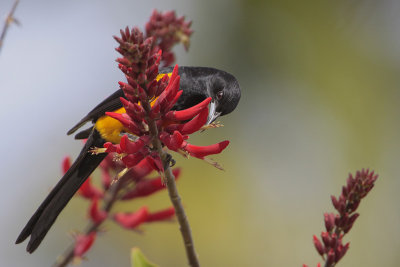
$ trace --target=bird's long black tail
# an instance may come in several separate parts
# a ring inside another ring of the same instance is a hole
[[[102,147],[105,142],[101,137],[99,133],[94,128],[85,145],[81,151],[78,157],[69,169],[38,208],[26,225],[18,237],[16,241],[17,244],[22,242],[29,236],[31,236],[30,240],[27,246],[27,250],[30,254],[37,248],[63,209],[83,183],[107,155],[106,153],[95,155],[93,155],[87,151],[94,147]]]

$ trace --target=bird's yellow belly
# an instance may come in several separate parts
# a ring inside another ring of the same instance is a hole
[[[109,142],[115,143],[119,143],[121,138],[121,134],[119,134],[123,131],[127,132],[127,131],[123,125],[119,121],[106,115],[101,117],[96,121],[95,126],[96,129],[100,134],[103,139]],[[112,112],[116,113],[120,113],[118,114],[126,113],[126,112],[125,108],[121,108]]]

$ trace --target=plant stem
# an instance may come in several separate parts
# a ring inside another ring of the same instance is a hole
[[[200,266],[198,258],[195,249],[190,226],[188,219],[182,204],[181,199],[178,193],[177,187],[175,182],[175,178],[170,167],[169,162],[168,155],[163,149],[162,144],[158,136],[158,130],[154,119],[149,116],[151,108],[148,100],[146,103],[142,103],[143,107],[147,114],[146,118],[149,128],[150,135],[153,141],[153,146],[158,153],[162,161],[164,168],[164,172],[166,180],[166,184],[168,191],[170,199],[174,207],[176,216],[180,225],[180,229],[184,243],[188,260],[190,266],[194,267],[198,267]]]
[[[14,14],[17,6],[19,2],[19,0],[15,0],[13,5],[10,11],[5,20],[5,23],[2,30],[0,37],[0,52],[2,47],[2,46],[8,29],[12,22],[16,21],[15,20],[13,17]]]
[[[113,185],[107,190],[107,195],[104,202],[103,210],[109,213],[114,204],[117,199],[118,192],[119,192],[126,180],[123,178],[128,176],[123,176]],[[58,260],[54,263],[53,267],[64,267],[68,265],[74,258],[74,243],[61,255],[60,255]],[[99,228],[105,220],[98,223],[90,222],[87,226],[85,232],[84,230],[84,235],[87,235],[93,232],[97,232]]]

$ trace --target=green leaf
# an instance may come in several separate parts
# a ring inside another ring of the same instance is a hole
[[[131,251],[131,267],[157,267],[159,266],[148,261],[148,259],[146,258],[138,247],[134,247]]]

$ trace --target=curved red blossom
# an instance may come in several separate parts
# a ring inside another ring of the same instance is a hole
[[[159,221],[168,220],[175,216],[175,211],[174,207],[169,207],[169,208],[162,210],[161,210],[157,212],[149,213],[147,217],[146,222],[152,222]]]
[[[200,130],[205,123],[207,122],[208,112],[208,107],[205,107],[202,111],[191,120],[188,122],[183,124],[179,127],[179,131],[184,135],[188,135]]]
[[[89,177],[82,185],[79,189],[78,192],[79,195],[87,199],[100,198],[104,197],[103,196],[103,192],[92,184],[91,182],[91,178]]]
[[[122,153],[126,153],[128,154],[132,153],[136,153],[140,150],[146,145],[150,143],[151,140],[149,136],[142,136],[136,141],[130,141],[127,135],[122,136],[122,137],[119,145]]]
[[[137,181],[151,173],[154,169],[152,165],[145,159],[141,160],[136,166],[132,167],[129,171],[129,176],[133,178],[133,180]]]
[[[124,163],[127,168],[130,168],[135,166],[141,161],[145,158],[145,155],[141,153],[136,153],[134,154],[129,154],[125,156],[121,159],[123,163]]]
[[[129,229],[134,229],[147,220],[148,213],[149,215],[148,208],[145,206],[142,207],[136,211],[131,213],[115,213],[113,217],[115,221],[123,227]]]
[[[199,158],[203,158],[209,155],[221,153],[229,144],[229,141],[226,140],[219,143],[207,146],[198,146],[192,145],[188,143],[184,148],[190,155]]]
[[[170,111],[164,116],[168,119],[178,121],[182,121],[187,120],[192,118],[204,110],[204,108],[208,106],[212,99],[210,96],[203,101],[196,105],[184,110],[176,111]]]
[[[155,170],[160,173],[164,171],[164,169],[163,164],[161,159],[157,153],[153,153],[153,155],[151,156],[146,157],[147,162],[152,166],[153,170]]]
[[[96,232],[92,232],[87,235],[79,234],[75,237],[74,253],[74,257],[76,257],[80,258],[90,249],[94,242],[96,238]]]
[[[136,123],[125,113],[119,114],[121,113],[109,112],[105,112],[106,115],[115,119],[121,122],[125,128],[126,127],[132,133],[138,136],[142,135],[142,133],[144,129],[140,125]]]
[[[165,183],[163,182],[161,177],[156,177],[158,178],[148,179],[143,179],[136,183],[135,187],[130,191],[128,191],[122,198],[123,200],[134,199],[132,198],[143,197],[148,196],[158,191],[162,190],[166,188]],[[178,180],[180,173],[180,168],[172,170],[176,180],[177,178]]]
[[[107,217],[107,212],[106,212],[103,210],[99,209],[98,204],[98,198],[94,198],[93,197],[92,202],[89,208],[89,216],[94,223],[98,224],[105,220]]]
[[[104,189],[106,190],[110,187],[112,180],[111,175],[109,171],[105,170],[102,167],[101,176],[101,181]]]
[[[69,156],[66,156],[62,161],[62,169],[64,175],[70,168],[71,166],[71,160]]]
[[[185,139],[179,131],[173,131],[175,132],[171,135],[165,132],[162,132],[160,135],[160,140],[171,150],[176,151],[182,147]]]
[[[162,88],[162,91],[156,100],[153,105],[152,110],[160,109],[160,111],[164,113],[169,111],[172,107],[173,106],[170,107],[169,106],[169,102],[174,99],[176,94],[178,93],[179,87],[180,76],[178,74],[178,65],[175,65],[170,78],[169,78],[168,83],[166,87]],[[168,77],[166,74],[164,77],[166,76]],[[169,109],[167,110],[167,106]]]

